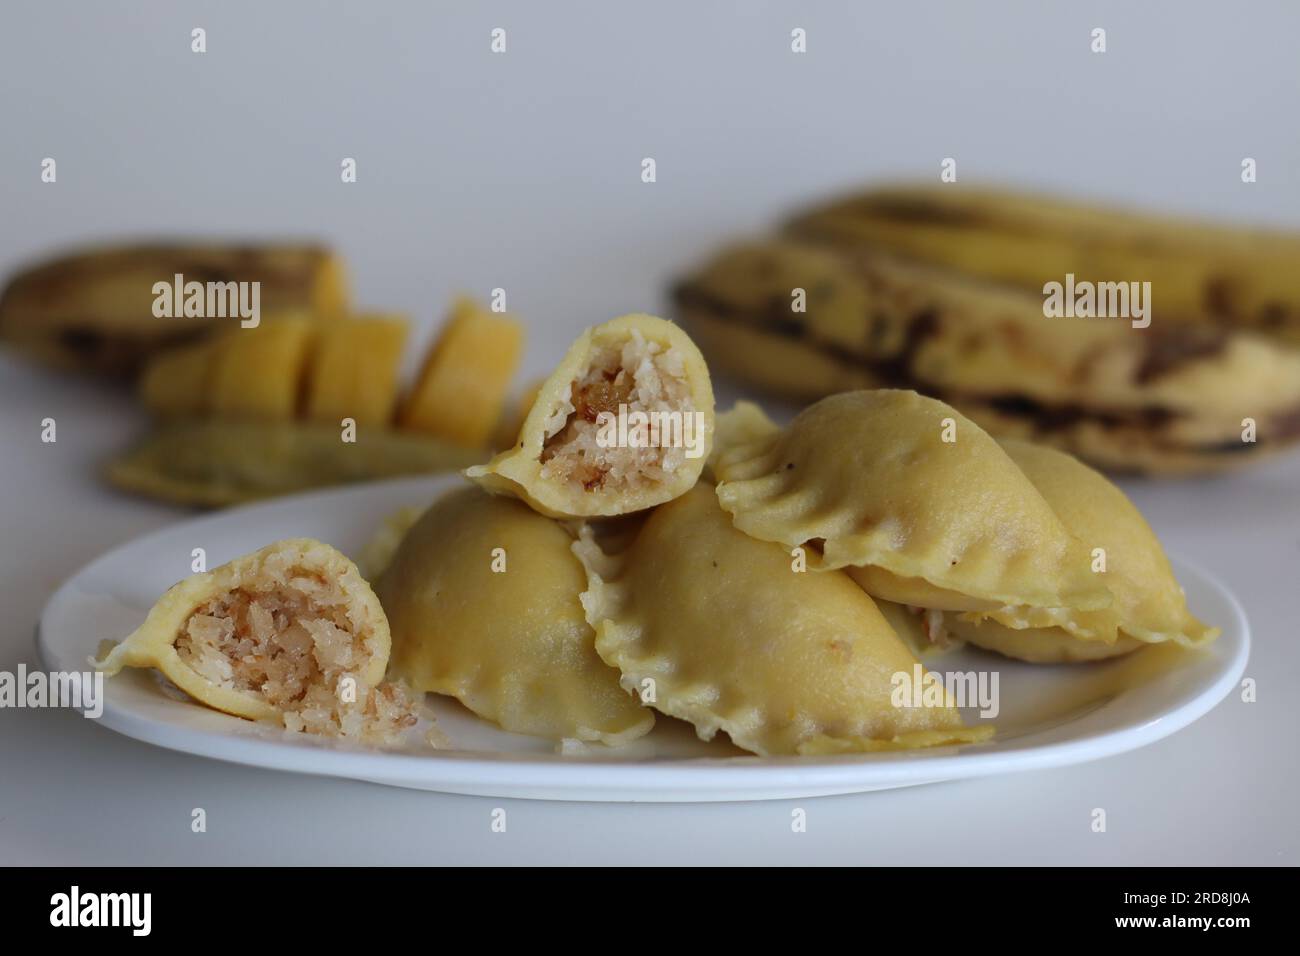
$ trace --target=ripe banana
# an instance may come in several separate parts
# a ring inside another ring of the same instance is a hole
[[[1216,471],[1300,440],[1300,352],[1255,335],[1202,324],[1155,323],[1141,330],[1120,319],[1045,318],[1040,294],[993,285],[929,266],[859,249],[850,252],[784,239],[732,246],[674,289],[680,316],[715,368],[793,399],[810,400],[845,389],[888,386],[910,387],[945,400],[995,434],[1033,439],[1061,447],[1110,470],[1170,474]]]
[[[1069,273],[1079,282],[1151,282],[1154,323],[1197,322],[1253,331],[1297,345],[1300,337],[1300,234],[1212,225],[992,189],[947,185],[881,188],[824,205],[796,216],[787,226],[788,235],[844,248],[884,251],[1041,294],[1047,282],[1063,282]]]
[[[219,323],[239,323],[239,318],[156,317],[156,283],[173,283],[176,276],[199,283],[259,283],[259,307],[265,315],[300,312],[318,317],[340,316],[346,311],[347,295],[342,261],[323,247],[307,244],[223,244],[174,243],[99,248],[59,257],[13,275],[0,297],[0,340],[31,357],[60,368],[118,376],[133,376],[149,356],[160,350],[195,338]]]

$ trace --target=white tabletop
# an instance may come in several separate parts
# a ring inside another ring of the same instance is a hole
[[[0,272],[68,242],[154,233],[325,235],[347,254],[362,304],[410,310],[428,334],[451,293],[503,287],[531,330],[524,377],[547,370],[581,326],[622,312],[662,308],[664,281],[727,236],[764,225],[799,200],[876,175],[934,176],[943,157],[957,157],[959,177],[1004,179],[1181,210],[1300,226],[1300,141],[1293,136],[1295,7],[1224,19],[1182,4],[1104,5],[1084,16],[1057,5],[1007,5],[1000,15],[964,3],[796,12],[786,3],[661,3],[620,14],[610,5],[461,5],[442,11],[411,2],[383,18],[358,6],[232,3],[194,9],[154,1],[130,6],[27,4],[5,12],[0,30]],[[857,796],[746,805],[579,805],[448,796],[234,767],[148,747],[65,711],[0,710],[0,863],[704,863],[1300,863],[1293,795],[1300,787],[1294,688],[1300,679],[1294,608],[1300,565],[1300,457],[1292,455],[1222,479],[1125,485],[1168,546],[1223,578],[1244,602],[1253,627],[1257,704],[1232,697],[1187,730],[1141,751],[1074,768]],[[95,469],[144,426],[129,397],[2,357],[0,367],[0,671],[33,664],[32,626],[52,589],[94,555],[185,513],[106,491]],[[1237,173],[1242,156],[1258,159],[1260,182],[1244,186]],[[358,159],[359,183],[339,183],[339,161]],[[1108,53],[1088,52],[1090,30],[1108,28]],[[507,54],[489,53],[489,31],[507,28]],[[808,54],[789,52],[792,28],[808,30]],[[190,29],[207,29],[208,53],[190,53]],[[43,157],[58,159],[58,183],[39,182]],[[641,159],[657,158],[658,182],[640,182]],[[44,417],[58,421],[57,444],[39,441]],[[807,811],[807,833],[791,832],[792,807]],[[207,811],[207,833],[190,832],[195,807]],[[1096,807],[1107,810],[1107,833],[1089,828]],[[506,833],[490,828],[495,807],[507,808]]]

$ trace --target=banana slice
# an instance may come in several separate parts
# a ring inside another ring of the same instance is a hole
[[[408,323],[405,317],[376,315],[346,319],[320,324],[308,375],[306,417],[313,420],[337,424],[345,417],[352,417],[360,426],[379,426],[391,423],[396,404],[402,353],[408,332]]]
[[[309,353],[316,324],[304,316],[291,316],[265,321],[256,328],[247,329],[235,328],[225,333],[215,345],[216,354],[211,372],[209,409],[215,416],[275,421],[293,419],[296,415]]]
[[[487,447],[499,420],[509,385],[522,353],[523,327],[516,319],[489,311],[466,297],[456,300],[446,324],[427,356],[420,376],[397,418],[401,426],[428,433],[466,447]]]
[[[150,413],[163,418],[198,416],[206,411],[210,400],[211,379],[216,357],[216,350],[213,341],[203,341],[191,345],[181,346],[160,353],[149,362],[142,375],[138,389],[140,400]]]

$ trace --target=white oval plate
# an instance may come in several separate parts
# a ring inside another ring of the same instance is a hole
[[[774,799],[858,792],[1077,763],[1135,749],[1181,729],[1210,710],[1239,682],[1249,651],[1248,622],[1236,599],[1214,578],[1181,562],[1174,563],[1194,614],[1223,628],[1223,636],[1205,652],[1171,655],[1161,647],[1109,664],[1043,667],[965,650],[926,662],[938,672],[981,671],[998,679],[997,736],[989,743],[961,748],[810,758],[762,758],[744,754],[721,739],[701,743],[688,725],[661,716],[653,733],[623,749],[560,756],[550,741],[506,733],[472,715],[452,699],[430,696],[435,714],[454,749],[376,750],[298,736],[219,713],[191,702],[150,672],[128,670],[106,682],[102,724],[122,734],[163,747],[241,764],[438,791],[520,798],[620,801],[704,801]],[[45,668],[83,671],[102,638],[120,639],[141,623],[148,608],[169,585],[189,574],[193,548],[204,548],[209,568],[281,538],[307,536],[327,541],[354,557],[382,519],[398,507],[423,504],[461,479],[455,475],[385,482],[289,497],[183,521],[119,547],[88,564],[53,595],[39,621],[37,646]]]

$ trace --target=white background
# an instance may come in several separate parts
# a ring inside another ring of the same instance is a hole
[[[1300,72],[1294,58],[1300,8],[1283,2],[1222,4],[722,3],[13,3],[0,13],[0,273],[69,243],[152,235],[325,236],[346,253],[360,304],[411,311],[427,336],[451,293],[504,287],[532,335],[523,376],[546,371],[580,327],[626,311],[662,309],[665,281],[728,236],[769,224],[796,203],[878,176],[934,178],[942,157],[956,157],[960,180],[992,179],[1183,211],[1300,227]],[[1300,676],[1295,612],[1300,566],[1300,459],[1294,456],[1225,479],[1125,485],[1169,546],[1218,574],[1238,593],[1253,621],[1258,704],[1230,699],[1184,733],[1130,755],[1065,770],[807,802],[808,833],[790,832],[791,803],[679,806],[563,805],[442,796],[238,768],[153,749],[66,712],[0,711],[0,863],[838,862],[843,863],[1300,863],[1293,795],[1300,789],[1295,692]],[[0,670],[33,661],[31,629],[49,592],[95,554],[183,514],[103,490],[94,470],[144,425],[127,396],[0,359]],[[358,159],[359,183],[339,183],[342,157]],[[508,54],[489,53],[490,29],[508,30]],[[39,421],[57,418],[58,444],[39,442]],[[792,27],[808,30],[808,54],[789,52]],[[1242,157],[1258,160],[1259,183],[1240,183]],[[1089,32],[1105,26],[1110,51],[1092,55]],[[208,29],[208,53],[190,53],[192,27]],[[57,158],[58,183],[40,183],[40,160]],[[207,809],[208,833],[190,833],[191,808]],[[658,183],[640,183],[640,160],[657,159]],[[490,832],[493,807],[509,809],[507,833]],[[1094,807],[1107,809],[1109,832],[1090,832]]]

